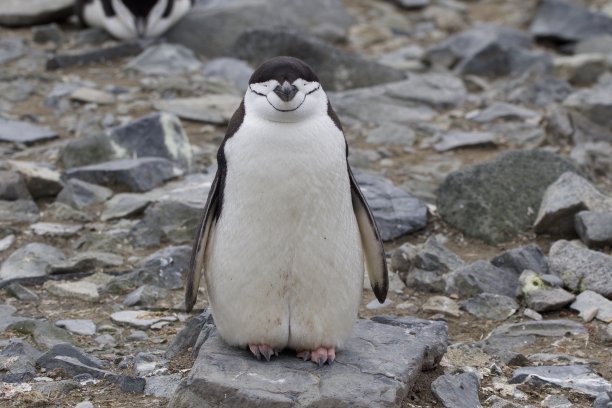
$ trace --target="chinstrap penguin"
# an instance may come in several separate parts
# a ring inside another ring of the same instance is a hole
[[[364,268],[368,271],[371,284],[378,301],[384,302],[388,288],[388,278],[383,245],[372,215],[347,162],[348,149],[341,125],[317,77],[311,68],[301,60],[290,57],[276,57],[264,63],[253,73],[243,100],[231,119],[224,139],[218,151],[218,167],[197,232],[186,284],[186,309],[191,311],[196,301],[201,276],[203,272],[215,322],[222,338],[231,345],[249,348],[256,357],[269,358],[285,348],[296,350],[298,357],[321,364],[334,362],[336,351],[350,335],[361,302]]]
[[[157,37],[164,33],[186,14],[193,5],[194,0],[75,0],[75,7],[76,13],[82,24],[97,27],[103,28],[116,38],[124,40],[148,37]]]

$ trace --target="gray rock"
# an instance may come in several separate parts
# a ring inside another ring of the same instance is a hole
[[[568,305],[575,299],[574,295],[559,287],[550,287],[536,272],[529,270],[524,270],[519,279],[521,287],[520,289],[523,296],[528,307],[538,312],[552,311],[561,309]]]
[[[550,384],[558,387],[571,389],[578,392],[595,397],[602,392],[607,392],[612,391],[612,385],[603,378],[598,375],[589,367],[585,365],[571,365],[567,366],[550,366],[528,367],[522,367],[514,371],[510,383],[514,384],[527,383],[536,386],[541,386],[545,384]]]
[[[147,207],[144,216],[140,222],[134,226],[131,233],[133,245],[137,247],[149,247],[158,246],[163,240],[167,240],[174,244],[191,243],[201,215],[202,206],[205,202],[205,196],[200,196],[200,201],[196,203],[189,201],[180,200],[175,198],[161,200]]]
[[[149,337],[146,332],[145,332],[141,330],[132,330],[131,332],[126,338],[127,341],[134,341],[132,342],[139,341],[144,341],[148,339]]]
[[[499,397],[494,394],[485,400],[486,407],[493,408],[525,408],[525,406],[521,404],[515,403]]]
[[[549,268],[546,258],[539,247],[535,244],[528,244],[530,245],[509,250],[495,257],[491,261],[492,264],[500,268],[512,271],[519,275],[526,270],[530,270],[538,273],[539,274],[548,274]]]
[[[330,45],[313,36],[285,29],[260,29],[245,31],[236,41],[234,54],[256,66],[271,58],[280,55],[288,55],[302,59],[314,69],[327,90],[340,90],[367,87],[384,83],[399,81],[407,77],[403,72],[387,66],[381,65],[374,61],[368,60],[356,54],[352,54]]]
[[[586,290],[577,296],[575,301],[570,306],[570,308],[577,311],[582,315],[593,309],[597,309],[596,317],[597,319],[607,323],[612,323],[612,302],[599,294],[590,290]]]
[[[432,382],[431,387],[432,391],[440,403],[447,408],[477,408],[481,407],[478,394],[479,384],[478,376],[473,372],[465,372],[465,373],[453,375],[442,375]]]
[[[106,133],[82,138],[71,141],[62,149],[60,158],[63,164],[67,168],[104,162],[112,160],[153,157],[164,158],[177,164],[184,169],[189,170],[192,164],[192,149],[180,121],[175,115],[167,113],[155,113],[108,131]]]
[[[463,75],[474,75],[492,77],[504,76],[517,72],[523,72],[530,66],[546,58],[543,54],[537,54],[528,50],[532,45],[531,38],[526,34],[512,28],[483,24],[457,34],[428,49],[423,59],[431,64],[448,68],[454,68],[457,73]]]
[[[544,233],[559,236],[571,237],[575,235],[575,215],[579,212],[585,210],[612,210],[612,199],[607,198],[585,179],[572,172],[567,172],[562,175],[546,189],[533,227],[537,233]]]
[[[47,350],[59,344],[70,343],[72,342],[72,337],[68,331],[55,326],[49,322],[29,319],[15,322],[6,327],[6,329],[26,335],[31,335],[36,345],[42,349]]]
[[[77,408],[94,408],[94,406],[92,402],[88,401],[83,401],[79,403],[74,407]]]
[[[152,313],[140,311],[132,311],[128,310],[113,313],[110,317],[113,322],[117,324],[127,325],[133,327],[144,329],[149,328],[156,323],[161,322],[175,321],[177,319],[172,316],[160,316]]]
[[[296,2],[288,3],[283,0],[235,0],[224,2],[216,2],[210,5],[197,6],[193,9],[167,33],[167,39],[172,42],[184,45],[198,53],[207,57],[235,56],[232,51],[238,37],[246,31],[255,28],[275,26],[292,27],[301,30],[324,35],[329,31],[329,27],[333,27],[334,32],[340,31],[342,37],[354,20],[347,11],[340,0],[314,0],[306,2]],[[203,38],[210,39],[202,42]],[[309,16],[308,20],[303,18]]]
[[[73,12],[73,1],[69,0],[33,0],[26,3],[16,0],[4,0],[3,7],[0,13],[0,24],[9,27],[17,27],[34,25],[47,23],[64,19],[70,16]]]
[[[21,285],[17,283],[12,283],[5,288],[8,294],[14,297],[23,302],[38,302],[39,298],[36,293]]]
[[[71,257],[63,262],[54,263],[50,268],[51,272],[54,274],[69,273],[93,271],[100,269],[115,268],[123,265],[123,257],[117,254],[104,252],[92,251],[83,251]]]
[[[437,203],[439,213],[446,222],[469,236],[479,238],[489,243],[497,243],[506,241],[529,228],[535,219],[536,211],[540,204],[546,188],[566,171],[576,171],[573,165],[561,156],[543,150],[530,150],[528,151],[511,151],[502,154],[492,161],[458,170],[449,174],[439,188]]]
[[[8,383],[30,382],[36,375],[35,363],[42,353],[21,339],[15,338],[9,339],[8,345],[4,348],[0,354],[0,367],[2,367],[3,374],[0,374],[1,381]]]
[[[117,345],[117,341],[114,336],[113,336],[109,334],[103,334],[96,337],[95,340],[97,344],[103,347],[113,347]]]
[[[194,98],[188,98],[161,100],[154,102],[154,107],[159,110],[171,113],[176,115],[183,119],[191,120],[219,125],[226,125],[229,121],[241,102],[240,96],[220,94],[212,94]]]
[[[593,408],[612,408],[612,393],[610,392],[599,393],[594,403]]]
[[[545,0],[541,2],[535,17],[531,24],[530,31],[537,38],[556,41],[562,43],[577,41],[604,34],[612,34],[612,19],[604,14],[590,11],[581,5],[565,0]]]
[[[202,74],[207,77],[217,77],[222,78],[230,83],[235,87],[237,91],[244,91],[248,86],[249,79],[253,72],[253,68],[244,61],[236,58],[216,58],[207,62],[202,70]]]
[[[542,407],[553,408],[573,408],[574,405],[565,397],[561,395],[549,395],[542,401],[541,405]]]
[[[404,9],[409,10],[421,9],[426,7],[430,4],[430,0],[394,0],[394,4],[395,3],[399,6]]]
[[[14,223],[30,223],[38,221],[40,217],[39,209],[34,201],[30,200],[26,200],[8,201],[0,200],[0,222]]]
[[[605,114],[612,108],[612,94],[611,96],[612,86],[611,82],[597,87],[577,90],[566,98],[563,102],[563,106],[567,108],[572,112],[578,113],[596,125],[608,129],[612,128],[612,119]],[[610,141],[609,135],[606,141]]]
[[[587,142],[576,145],[572,150],[570,156],[585,172],[598,176],[604,176],[608,174],[612,174],[612,143],[604,142]]]
[[[66,204],[54,202],[46,208],[46,215],[51,219],[59,221],[64,221],[84,223],[90,222],[94,219],[85,212],[74,209]]]
[[[63,187],[60,177],[60,173],[54,170],[48,165],[44,163],[29,162],[12,160],[7,162],[13,171],[20,173],[23,177],[30,193],[35,199],[46,197],[51,197],[57,195]]]
[[[531,335],[541,337],[561,337],[569,335],[574,336],[584,336],[588,335],[586,328],[580,323],[575,321],[559,319],[557,320],[531,321],[501,325],[495,328],[490,335],[490,337],[519,337]]]
[[[0,252],[2,252],[8,249],[12,246],[15,241],[15,235],[11,234],[10,234],[8,235],[7,235],[1,239],[0,240]]]
[[[183,287],[183,279],[186,275],[189,265],[191,254],[191,246],[185,245],[181,246],[172,246],[161,249],[152,254],[141,261],[136,265],[133,271],[119,277],[120,280],[124,281],[126,286],[131,287],[135,287],[141,285],[152,285],[157,287],[171,290],[178,289]]]
[[[197,407],[208,404],[238,404],[248,407],[276,404],[280,406],[306,406],[327,404],[331,406],[348,405],[357,407],[376,406],[394,406],[406,396],[412,383],[421,370],[430,368],[431,360],[439,360],[446,348],[446,338],[439,335],[440,330],[445,331],[445,323],[414,320],[410,322],[396,321],[397,327],[360,319],[356,324],[353,335],[337,354],[336,362],[331,368],[319,369],[315,365],[301,361],[293,355],[281,354],[273,364],[264,364],[247,355],[247,351],[227,346],[215,332],[204,344],[189,375],[179,386],[170,403],[170,407]],[[238,382],[232,379],[244,372],[252,373]],[[413,328],[401,327],[402,323],[413,324]]]
[[[577,42],[574,48],[574,54],[608,54],[612,53],[612,33],[610,34],[606,34],[595,36],[593,36]]]
[[[48,24],[39,26],[33,28],[33,35],[32,37],[34,41],[39,44],[43,44],[52,43],[58,46],[62,45],[66,41],[66,37],[64,33],[59,25],[55,23]]]
[[[82,181],[78,179],[72,179],[67,181],[63,189],[59,194],[56,200],[80,210],[92,205],[102,203],[108,200],[113,194],[112,190],[104,187]]]
[[[604,55],[600,54],[578,54],[578,55],[558,57],[554,58],[554,69],[556,75],[567,80],[572,84],[578,86],[587,86],[596,83],[599,77],[608,70],[608,64]]]
[[[19,58],[23,56],[25,52],[25,45],[23,40],[18,38],[4,38],[0,40],[0,64],[3,64]]]
[[[199,352],[199,348],[215,330],[215,328],[212,314],[210,310],[206,310],[199,315],[187,321],[185,326],[173,339],[170,345],[164,355],[165,359],[172,359],[177,356],[186,353],[191,349],[191,355],[196,357]]]
[[[423,304],[421,309],[425,312],[438,313],[442,313],[451,316],[456,317],[460,317],[462,314],[456,301],[447,297],[443,296],[432,296],[427,299],[427,301]]]
[[[124,305],[129,306],[142,306],[149,307],[154,305],[160,299],[164,298],[168,295],[168,291],[166,289],[155,286],[149,285],[144,285],[134,290],[134,291],[127,295],[123,302]]]
[[[137,377],[123,376],[119,376],[115,378],[117,383],[123,392],[134,393],[143,393],[146,385],[146,380],[143,378]]]
[[[116,101],[115,95],[101,90],[91,88],[83,87],[75,90],[70,94],[70,99],[76,101],[84,103],[90,103],[100,105],[113,105]]]
[[[493,102],[483,110],[469,116],[469,119],[478,123],[490,123],[498,120],[513,121],[524,121],[529,120],[538,121],[541,115],[537,112],[520,106],[502,102]]]
[[[612,281],[610,277],[612,273],[612,257],[603,253],[583,248],[569,241],[561,240],[554,243],[551,248],[549,254],[549,261],[551,272],[560,277],[563,281],[565,286],[571,290],[579,292],[586,290],[591,290],[600,294],[608,298],[612,298]]]
[[[35,243],[31,243],[22,247],[14,252],[5,260],[0,268],[0,279],[5,280],[30,277],[38,277],[47,275],[50,269],[50,265],[64,261],[66,258],[62,251],[54,247],[45,244]]]
[[[434,150],[438,152],[442,152],[459,148],[479,146],[488,146],[486,147],[494,146],[498,144],[497,136],[495,134],[488,132],[453,132],[444,134],[439,142],[433,145]]]
[[[30,318],[12,315],[17,311],[14,307],[4,304],[0,304],[0,333],[4,333],[6,329],[13,324],[19,322],[33,320]]]
[[[84,280],[78,281],[70,281],[66,282],[50,281],[45,282],[43,288],[55,296],[63,298],[78,299],[84,301],[91,302],[95,302],[99,300],[100,296],[97,285],[95,283]]]
[[[72,377],[81,374],[89,374],[96,378],[101,378],[106,376],[111,373],[105,371],[105,364],[100,360],[94,357],[84,354],[80,349],[68,344],[59,344],[54,346],[47,352],[39,357],[36,362],[37,366],[48,370],[61,369],[68,375]]]
[[[66,320],[59,320],[55,322],[56,326],[64,328],[70,332],[75,334],[87,336],[93,336],[96,332],[96,326],[94,322],[90,320],[78,319],[70,319]]]
[[[65,175],[68,179],[77,178],[92,183],[107,186],[117,191],[132,191],[141,192],[148,191],[162,184],[166,181],[182,175],[183,171],[178,168],[171,161],[160,158],[147,157],[149,158],[129,159],[116,160],[87,166],[73,168],[66,170]]]
[[[40,236],[61,237],[68,237],[73,236],[83,229],[83,225],[72,225],[53,223],[40,222],[33,224],[29,227],[35,234]]]
[[[474,296],[483,293],[489,293],[502,295],[510,297],[514,297],[518,286],[518,275],[514,272],[498,268],[487,261],[481,260],[457,269],[448,274],[446,278],[446,288],[445,290],[447,294],[456,294],[463,298]]]
[[[575,229],[582,241],[589,247],[597,247],[612,246],[612,211],[605,212],[587,211],[581,211],[575,215]]]
[[[427,224],[427,208],[425,203],[392,184],[385,178],[372,174],[359,171],[354,173],[356,179],[365,197],[377,223],[381,237],[385,241],[389,241],[404,235],[424,228]]]
[[[179,383],[181,382],[182,378],[180,372],[175,374],[150,377],[146,377],[146,385],[144,391],[144,395],[151,395],[155,397],[162,398],[170,399],[173,395],[178,387]]]
[[[138,72],[147,75],[159,75],[163,76],[182,75],[199,70],[202,66],[201,62],[197,59],[193,51],[179,44],[167,44],[163,43],[148,48],[141,54],[127,64],[126,69]]]
[[[145,194],[127,193],[121,193],[115,195],[105,204],[105,208],[100,217],[101,221],[106,221],[118,218],[122,218],[140,213],[153,201],[153,198]]]
[[[499,85],[498,94],[496,98],[520,105],[536,106],[544,108],[556,103],[560,103],[569,95],[573,92],[572,86],[565,80],[554,76],[550,64],[538,64],[529,69],[521,75],[502,82]]]
[[[0,200],[6,200],[10,201],[17,200],[31,200],[32,198],[27,188],[27,186],[23,178],[19,173],[8,171],[0,171]]]
[[[489,293],[481,293],[460,303],[463,310],[464,310],[480,319],[497,321],[506,319],[514,314],[520,307],[512,297]]]
[[[408,287],[431,292],[444,292],[445,288],[445,275],[449,272],[466,265],[461,258],[444,246],[436,236],[431,236],[420,249],[413,248],[408,244],[404,244],[392,254],[391,269],[397,271],[401,279],[405,282]]]
[[[52,130],[31,124],[27,122],[16,121],[8,120],[0,118],[0,142],[22,143],[28,145],[38,142],[51,140],[57,138],[58,134]]]
[[[398,125],[391,123],[379,126],[367,133],[366,142],[373,144],[393,145],[404,146],[414,146],[417,137],[415,132],[410,128],[406,126]]]

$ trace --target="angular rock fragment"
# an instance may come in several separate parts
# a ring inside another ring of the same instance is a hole
[[[520,289],[523,296],[528,307],[538,312],[552,311],[561,309],[571,303],[576,298],[574,295],[559,287],[551,287],[536,273],[530,270],[524,270],[519,279],[521,285]]]
[[[534,244],[530,244],[526,246],[509,250],[495,257],[491,261],[492,264],[500,268],[510,270],[519,275],[526,270],[536,271],[539,274],[548,274],[548,264],[546,259],[540,248]]]
[[[516,273],[496,267],[487,261],[481,260],[457,269],[447,275],[445,292],[448,294],[456,294],[463,298],[474,296],[483,293],[490,293],[502,295],[510,297],[514,297],[518,286],[518,276]]]
[[[581,393],[595,397],[602,392],[612,392],[612,384],[595,373],[591,368],[586,365],[569,365],[567,366],[550,366],[528,367],[522,367],[514,371],[510,383],[528,383],[534,386],[540,386],[544,384],[550,384],[558,387],[571,389]]]
[[[57,197],[56,201],[62,203],[69,205],[77,209],[81,210],[89,206],[105,202],[113,195],[112,190],[107,188],[83,181],[75,178],[67,181],[63,189]]]
[[[57,138],[58,134],[52,130],[25,122],[8,120],[0,118],[0,142],[7,142],[29,144],[33,144],[37,142],[46,141]]]
[[[578,311],[582,315],[589,312],[594,309],[596,312],[596,318],[606,323],[612,323],[612,301],[607,299],[599,294],[590,290],[586,290],[577,296],[575,301],[570,306],[571,309]]]
[[[202,65],[191,50],[181,45],[164,43],[149,47],[141,54],[131,61],[126,66],[126,70],[135,71],[147,75],[160,75],[164,76],[183,75],[200,69]]]
[[[612,246],[612,210],[607,212],[587,211],[581,211],[575,215],[575,229],[582,241],[589,247],[595,247]]]
[[[481,407],[478,394],[479,384],[478,376],[473,371],[455,375],[443,375],[439,377],[432,383],[431,387],[432,391],[440,403],[447,408],[476,408]]]
[[[5,280],[20,278],[46,276],[50,271],[50,266],[56,263],[62,262],[66,259],[65,254],[60,250],[54,247],[44,244],[36,243],[30,243],[14,252],[5,260],[0,268],[0,279]]]
[[[191,120],[219,125],[226,125],[229,121],[241,102],[241,97],[233,95],[219,95],[214,94],[193,98],[187,98],[163,100],[156,101],[154,105],[156,109],[174,114],[183,119]]]
[[[519,306],[515,300],[511,297],[489,293],[481,293],[460,303],[463,310],[464,310],[480,319],[491,320],[504,320],[513,315],[518,310]]]

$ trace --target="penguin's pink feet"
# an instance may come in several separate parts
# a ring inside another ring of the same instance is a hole
[[[310,360],[315,363],[319,365],[319,367],[323,366],[326,362],[330,365],[332,365],[336,357],[335,352],[335,348],[330,348],[320,347],[311,351],[303,350],[297,352],[297,357],[301,358],[305,361]]]
[[[249,349],[258,360],[260,360],[262,356],[269,362],[272,355],[278,356],[278,352],[271,347],[265,344],[249,344]]]

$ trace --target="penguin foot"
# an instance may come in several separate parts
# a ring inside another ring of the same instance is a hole
[[[271,347],[267,345],[263,344],[249,344],[249,349],[258,360],[260,360],[262,356],[269,362],[272,356],[278,356],[278,352]]]
[[[318,364],[320,368],[322,366],[327,362],[331,367],[335,359],[335,348],[330,348],[320,347],[316,349],[311,351],[304,350],[300,351],[296,354],[298,358],[301,358],[305,361],[310,360],[314,363]]]

